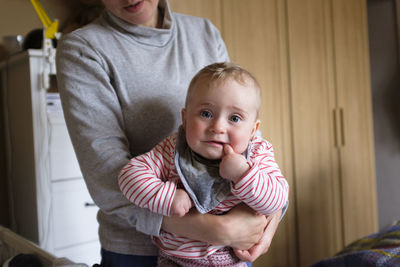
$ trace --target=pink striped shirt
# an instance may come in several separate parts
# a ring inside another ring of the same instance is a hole
[[[177,133],[165,139],[150,151],[134,158],[122,169],[118,177],[119,185],[124,195],[134,204],[165,216],[169,216],[172,202],[179,180],[174,161],[174,155]],[[260,214],[269,215],[283,208],[288,200],[289,187],[286,180],[281,173],[280,169],[274,158],[274,152],[271,144],[259,136],[255,136],[251,141],[251,146],[248,161],[251,168],[237,183],[231,185],[231,194],[216,207],[211,213],[216,214],[222,214],[238,204],[243,202]],[[213,246],[208,243],[197,241],[162,231],[159,237],[153,237],[155,244],[167,254],[183,258],[201,258],[210,255],[222,246]]]

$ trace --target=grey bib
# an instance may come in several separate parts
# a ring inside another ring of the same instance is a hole
[[[187,144],[185,136],[185,132],[181,126],[178,132],[175,151],[174,162],[179,176],[187,192],[193,201],[197,210],[201,213],[207,213],[213,209],[229,195],[231,191],[231,185],[230,181],[222,178],[219,174],[219,166],[220,160],[208,160],[193,152]]]

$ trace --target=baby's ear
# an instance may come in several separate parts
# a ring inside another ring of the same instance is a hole
[[[256,120],[253,127],[251,135],[252,137],[252,139],[259,128],[260,124],[260,120]]]
[[[182,126],[184,130],[186,126],[186,110],[184,107],[181,111],[182,125]]]

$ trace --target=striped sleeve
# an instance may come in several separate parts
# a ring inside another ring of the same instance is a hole
[[[171,204],[176,190],[176,181],[171,181],[167,180],[169,172],[173,166],[173,159],[176,135],[172,135],[160,143],[150,151],[146,153],[133,158],[129,162],[120,172],[118,178],[119,186],[122,192],[131,202],[140,207],[149,209],[153,212],[166,216],[170,215]]]
[[[237,182],[232,187],[232,193],[260,214],[267,215],[271,214],[283,208],[288,200],[289,188],[287,181],[283,176],[278,165],[275,160],[272,145],[265,140],[257,136],[253,141],[253,145],[249,157],[250,170]]]

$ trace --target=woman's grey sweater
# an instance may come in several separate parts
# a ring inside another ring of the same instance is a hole
[[[164,12],[163,30],[127,24],[107,11],[96,21],[63,37],[57,48],[57,79],[65,117],[70,135],[86,184],[93,199],[100,209],[98,215],[100,243],[103,248],[116,253],[143,255],[156,255],[157,251],[148,235],[159,235],[162,217],[147,210],[136,207],[125,198],[118,187],[117,176],[121,168],[128,163],[130,158],[148,151],[167,136],[176,131],[181,122],[180,112],[183,107],[187,88],[191,79],[198,70],[212,62],[229,60],[225,45],[218,31],[208,20],[170,12],[166,0],[160,0],[159,6]]]

